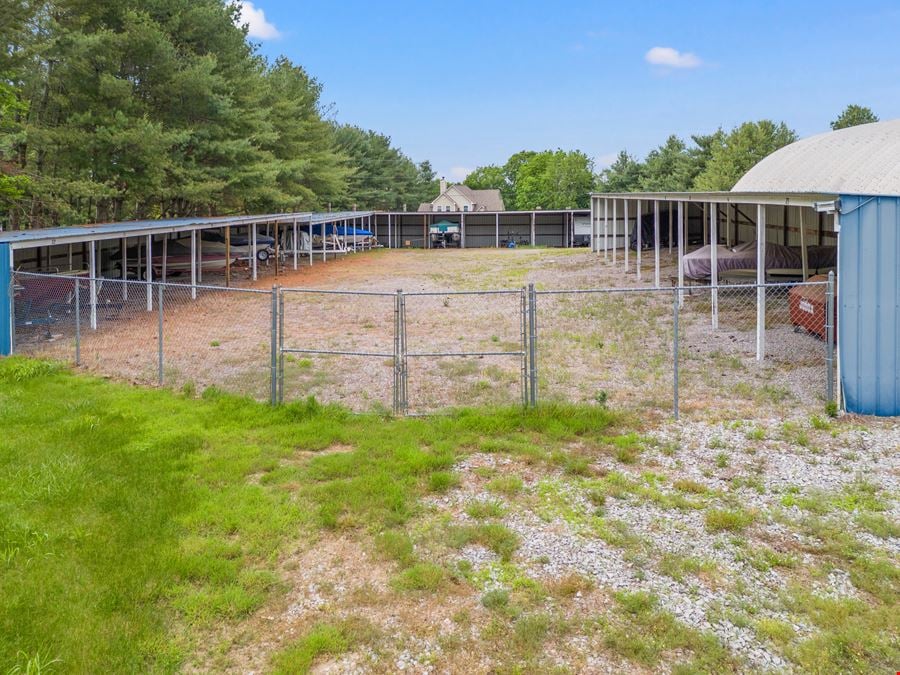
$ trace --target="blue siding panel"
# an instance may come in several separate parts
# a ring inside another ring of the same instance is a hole
[[[880,197],[842,196],[838,291],[839,310],[838,333],[840,352],[841,381],[846,409],[851,412],[880,415],[900,415],[900,197]]]
[[[13,315],[11,269],[11,260],[12,252],[9,244],[0,243],[0,356],[5,356],[11,354],[12,342],[12,327]]]

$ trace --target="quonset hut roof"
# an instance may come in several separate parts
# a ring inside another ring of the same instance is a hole
[[[762,160],[743,176],[733,188],[734,192],[824,193],[870,195],[900,195],[900,119],[857,126],[808,137],[780,149]]]

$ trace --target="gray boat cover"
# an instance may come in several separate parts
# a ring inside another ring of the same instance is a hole
[[[731,248],[721,245],[717,246],[717,265],[719,277],[732,270],[755,270],[757,266],[757,242],[747,242]],[[765,266],[767,270],[802,270],[802,255],[800,247],[790,247],[767,242]],[[699,280],[705,280],[711,278],[711,246],[707,245],[683,257],[685,278]],[[834,267],[836,263],[836,246],[807,246],[808,274],[815,274]]]

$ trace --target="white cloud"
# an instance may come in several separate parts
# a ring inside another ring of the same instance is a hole
[[[264,12],[261,8],[257,8],[250,0],[241,0],[238,4],[240,8],[240,16],[237,22],[239,26],[246,24],[248,27],[248,36],[252,38],[257,38],[262,40],[277,39],[281,37],[281,34],[274,24],[273,24],[266,19]]]
[[[472,170],[473,169],[462,167],[451,167],[449,174],[449,179],[458,182],[463,181]]]
[[[680,52],[674,48],[657,46],[650,49],[645,55],[645,59],[649,64],[671,68],[695,68],[702,65],[701,59],[694,54],[689,52]]]

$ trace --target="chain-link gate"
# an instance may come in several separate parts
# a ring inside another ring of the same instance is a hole
[[[398,398],[400,394],[399,317],[398,294],[372,291],[341,291],[322,289],[281,288],[279,295],[278,322],[278,382],[276,398],[281,401],[313,396],[320,400],[337,401],[352,409],[361,410],[384,408],[397,414],[402,410]],[[358,380],[351,377],[354,372],[361,374]]]
[[[528,296],[526,288],[514,290],[429,292],[400,293],[401,413],[418,414],[457,405],[463,400],[467,406],[506,405],[517,400],[526,406],[529,401],[528,374]]]

